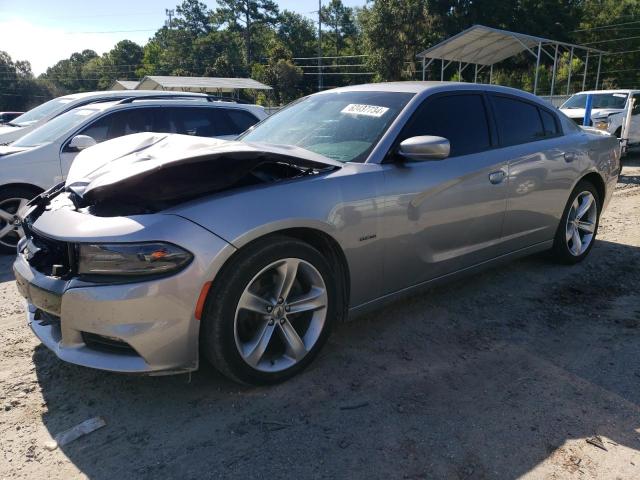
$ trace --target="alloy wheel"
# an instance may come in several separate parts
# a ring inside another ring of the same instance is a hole
[[[15,248],[19,240],[25,235],[21,225],[17,214],[27,203],[29,199],[21,198],[10,198],[0,201],[0,245],[11,248]]]
[[[243,360],[251,367],[263,372],[276,372],[283,371],[301,361],[314,346],[322,334],[326,319],[328,298],[325,282],[318,270],[309,262],[296,258],[287,258],[273,262],[262,269],[248,284],[240,297],[236,310],[234,322],[234,333],[236,346]]]
[[[597,203],[593,194],[588,191],[584,191],[576,196],[567,217],[566,230],[566,240],[568,248],[571,254],[575,256],[580,256],[588,249],[593,240],[597,219]]]

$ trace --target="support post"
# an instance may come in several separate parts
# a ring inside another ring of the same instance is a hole
[[[599,80],[600,73],[601,69],[602,54],[602,52],[599,56],[597,71],[595,87],[595,90],[598,90]]]
[[[570,95],[571,72],[572,74],[572,64],[574,52],[574,47],[571,47],[570,54],[569,64],[568,69],[568,75],[567,88],[566,95]]]
[[[459,76],[459,80],[457,81],[462,81],[462,68],[461,61],[459,61],[459,70],[458,72]]]
[[[321,91],[323,86],[322,69],[322,19],[321,21],[322,13],[321,11],[322,7],[322,0],[318,0],[319,9],[318,12],[318,91]]]
[[[537,55],[535,72],[534,79],[534,85],[533,94],[535,95],[537,91],[538,78],[540,62],[541,52],[542,48],[542,44],[540,41],[538,44],[538,50]]]
[[[441,61],[441,82],[445,81],[444,80],[444,76],[445,62],[444,57]]]
[[[554,94],[555,80],[557,65],[558,49],[559,47],[557,43],[555,49],[553,68],[552,73],[551,86],[550,95],[552,98]]]
[[[422,81],[425,81],[426,75],[426,66],[425,57],[423,57],[422,60]]]
[[[492,84],[493,68],[493,63],[490,67],[490,73],[489,82],[490,86]]]
[[[474,79],[474,83],[477,83],[478,69],[478,64],[475,64]]]
[[[582,91],[584,91],[586,86],[586,81],[588,66],[589,55],[589,51],[587,51],[585,62],[584,73],[582,87]]]

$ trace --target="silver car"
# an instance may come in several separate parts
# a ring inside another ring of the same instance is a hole
[[[594,130],[584,130],[533,95],[504,87],[470,84],[410,82],[351,86],[304,97],[251,129],[237,141],[201,139],[181,135],[141,133],[109,141],[81,152],[65,182],[35,198],[23,214],[24,239],[19,243],[14,269],[19,290],[27,299],[29,324],[37,336],[62,359],[80,365],[120,372],[164,374],[197,370],[200,353],[229,378],[249,384],[277,383],[299,372],[315,358],[335,323],[401,296],[498,262],[550,249],[557,260],[570,264],[583,260],[593,247],[600,215],[610,201],[620,168],[618,139]]]

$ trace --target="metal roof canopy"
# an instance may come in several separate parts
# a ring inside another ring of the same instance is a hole
[[[271,90],[272,88],[255,80],[247,78],[198,77],[172,76],[145,76],[139,83],[136,89],[141,90],[173,90],[206,93],[209,92],[231,92],[242,89],[261,90]]]
[[[136,88],[139,83],[138,81],[119,80],[115,80],[112,84],[110,88],[110,90],[131,90],[136,89]]]
[[[490,76],[489,83],[492,82],[493,65],[517,54],[526,51],[536,58],[534,89],[533,94],[537,92],[539,69],[542,52],[553,60],[553,69],[551,83],[551,96],[554,90],[559,48],[564,48],[570,51],[569,71],[567,85],[567,94],[569,94],[571,78],[571,64],[576,50],[586,52],[582,89],[585,90],[586,76],[590,54],[598,56],[598,65],[595,88],[597,91],[599,81],[601,62],[604,51],[588,47],[489,27],[481,25],[475,25],[452,37],[418,54],[417,57],[422,59],[422,78],[425,79],[427,67],[435,60],[441,60],[441,81],[444,81],[444,71],[452,62],[457,62],[460,75],[469,65],[475,65],[474,83],[479,72],[486,67],[490,67]],[[551,54],[546,48],[553,49]]]

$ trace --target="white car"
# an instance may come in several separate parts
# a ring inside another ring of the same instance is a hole
[[[634,101],[629,136],[629,145],[640,144],[640,90],[624,90],[603,90],[579,92],[570,97],[560,108],[561,111],[579,125],[583,125],[587,95],[592,94],[592,109],[591,114],[592,126],[621,138],[622,131],[629,100]]]
[[[78,107],[96,102],[117,100],[126,98],[148,96],[173,95],[177,92],[144,90],[137,90],[133,91],[100,91],[79,93],[62,96],[46,102],[28,111],[8,122],[0,127],[0,145],[6,145],[10,143],[61,114]],[[197,93],[185,93],[184,95],[190,95],[198,97],[206,97],[206,95]]]
[[[27,201],[48,188],[64,180],[72,162],[80,151],[103,141],[134,133],[145,132],[173,133],[227,139],[234,139],[240,134],[267,116],[261,106],[199,99],[176,98],[170,99],[129,98],[116,102],[99,102],[74,109],[53,119],[7,146],[0,147],[0,253],[13,253],[23,232],[17,220],[17,213]]]

